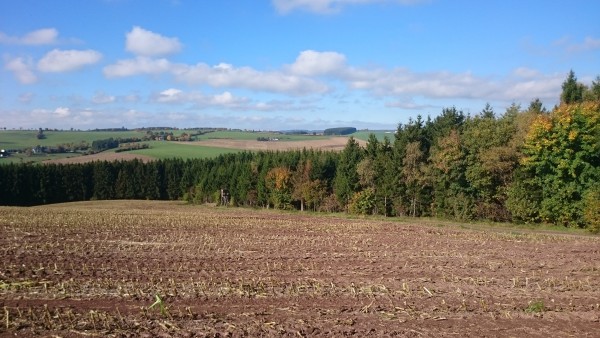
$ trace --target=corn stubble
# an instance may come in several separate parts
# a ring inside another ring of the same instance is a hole
[[[301,214],[284,214],[270,211],[186,206],[170,202],[116,202],[112,201],[28,208],[0,207],[0,323],[0,333],[27,335],[94,335],[251,336],[325,336],[483,334],[524,335],[541,333],[587,335],[596,331],[600,314],[600,237],[521,232],[470,230],[451,225],[442,227],[415,223],[361,219],[357,220]]]

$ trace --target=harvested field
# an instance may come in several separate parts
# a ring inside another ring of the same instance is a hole
[[[434,222],[430,224],[379,220],[359,220],[241,209],[187,206],[171,202],[113,201],[77,203],[30,208],[0,207],[0,336],[89,336],[229,336],[240,337],[275,336],[305,337],[342,336],[562,336],[597,337],[600,324],[600,237],[528,232],[471,230],[452,223]]]
[[[194,142],[183,142],[180,144],[191,145],[196,145],[214,147],[245,150],[258,151],[258,150],[267,151],[280,151],[302,149],[314,149],[342,151],[348,141],[348,137],[332,137],[327,139],[321,139],[297,141],[265,141],[249,140],[227,139],[211,139]],[[367,143],[365,141],[356,139],[357,142],[363,146]]]
[[[99,153],[90,155],[80,156],[50,160],[43,163],[48,164],[68,164],[85,163],[97,161],[124,161],[136,159],[146,162],[152,161],[157,159],[148,156],[142,155],[123,152],[118,153],[110,152],[103,152]]]

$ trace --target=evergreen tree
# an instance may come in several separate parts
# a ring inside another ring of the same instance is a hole
[[[572,69],[568,75],[567,79],[563,83],[562,85],[561,102],[565,104],[579,103],[583,101],[583,95],[585,88],[582,84],[577,82],[577,79]]]
[[[363,159],[363,150],[356,140],[352,137],[350,137],[344,149],[341,153],[339,162],[337,167],[334,184],[334,188],[338,199],[343,206],[348,206],[348,205],[353,194],[359,190],[359,177],[356,169],[358,164]]]

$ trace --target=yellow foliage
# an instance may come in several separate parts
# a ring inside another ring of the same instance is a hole
[[[282,167],[277,167],[270,170],[267,175],[267,180],[271,182],[276,190],[283,190],[289,188],[292,174],[289,168]]]

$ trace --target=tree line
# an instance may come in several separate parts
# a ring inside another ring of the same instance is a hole
[[[399,125],[393,138],[378,139],[372,134],[363,148],[352,137],[340,153],[315,150],[302,150],[279,152],[244,152],[219,156],[211,159],[169,159],[144,163],[140,161],[37,165],[13,164],[0,166],[0,205],[29,205],[95,199],[148,199],[185,200],[191,203],[219,203],[221,188],[230,192],[229,204],[239,206],[307,210],[328,212],[343,211],[351,213],[393,216],[430,216],[466,220],[477,219],[536,223],[543,222],[600,230],[600,77],[588,87],[578,83],[572,71],[563,84],[561,104],[548,112],[537,98],[524,110],[515,103],[498,115],[489,104],[478,114],[470,116],[455,108],[446,108],[435,119],[418,117]]]

